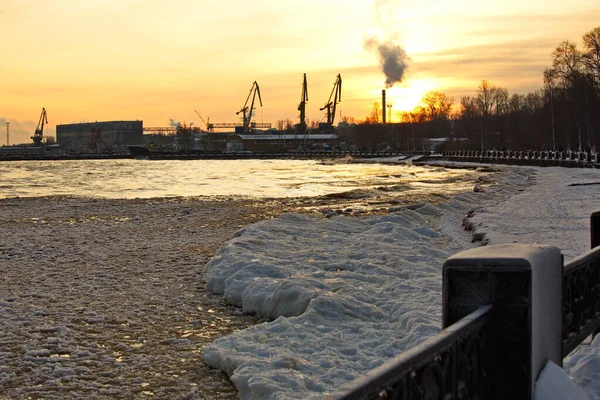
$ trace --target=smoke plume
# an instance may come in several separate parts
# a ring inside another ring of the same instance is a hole
[[[381,66],[386,78],[385,81],[386,88],[391,88],[394,84],[402,81],[405,71],[408,66],[407,63],[409,59],[404,49],[390,41],[382,43],[373,37],[365,41],[364,46],[366,50],[371,51],[375,50],[378,52]]]
[[[180,121],[176,121],[172,118],[170,118],[169,121],[169,126],[174,127],[181,127],[181,123]]]

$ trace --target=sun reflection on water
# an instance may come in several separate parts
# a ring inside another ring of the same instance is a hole
[[[227,160],[223,161],[191,160],[179,161],[117,160],[67,160],[63,161],[25,161],[0,163],[0,173],[3,177],[3,184],[0,188],[0,198],[49,196],[53,195],[104,198],[144,198],[190,196],[235,196],[261,198],[312,197],[345,193],[358,190],[375,191],[412,191],[416,193],[434,190],[439,193],[450,194],[468,189],[473,179],[473,170],[410,165],[355,163],[334,164],[303,160]],[[69,220],[65,223],[77,223],[82,221]]]

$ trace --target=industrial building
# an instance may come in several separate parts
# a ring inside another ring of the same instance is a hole
[[[56,139],[58,144],[65,150],[87,150],[92,152],[107,151],[111,151],[126,147],[128,145],[139,144],[143,143],[143,121],[138,120],[134,121],[117,121],[91,122],[71,124],[56,125]]]

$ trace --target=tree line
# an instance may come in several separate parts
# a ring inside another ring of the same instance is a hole
[[[379,125],[382,110],[377,102],[369,115],[351,133],[358,147],[378,151],[384,146],[406,150],[423,142],[422,138],[447,137],[461,140],[448,143],[455,148],[474,150],[479,149],[498,149],[525,150],[529,149],[597,151],[600,144],[600,26],[583,35],[581,48],[569,41],[562,41],[552,53],[552,65],[543,72],[543,87],[527,94],[510,94],[506,88],[497,86],[486,80],[482,80],[475,95],[460,97],[460,104],[455,104],[454,98],[443,93],[435,91],[424,96],[420,105],[411,112],[399,113],[400,123],[384,127]],[[347,126],[342,126],[342,134],[349,131]]]

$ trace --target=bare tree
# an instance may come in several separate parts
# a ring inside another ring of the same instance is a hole
[[[288,119],[285,120],[285,130],[289,133],[293,132],[294,130],[294,124],[292,120],[288,118]]]
[[[597,27],[592,30],[583,36],[583,44],[584,48],[583,57],[583,62],[593,79],[597,89],[600,89],[600,27]]]
[[[370,114],[366,117],[365,122],[371,124],[376,124],[380,122],[381,120],[381,108],[379,103],[375,102],[372,107]]]
[[[493,99],[495,111],[496,118],[500,123],[499,132],[500,134],[499,143],[498,143],[501,148],[506,148],[504,125],[504,116],[508,113],[509,101],[509,97],[508,90],[505,88],[496,87],[493,92]]]
[[[534,113],[542,109],[544,105],[543,100],[543,94],[540,90],[536,90],[525,95],[524,100],[524,104],[523,106],[525,111],[530,113]]]
[[[422,101],[425,106],[423,110],[425,113],[427,121],[448,120],[450,116],[452,106],[454,102],[454,98],[450,97],[445,94],[440,92],[433,91],[428,93],[423,97]]]
[[[401,123],[409,123],[414,122],[413,119],[413,113],[411,112],[401,111],[399,114],[399,118],[398,118]]]
[[[556,78],[566,97],[563,103],[563,111],[565,115],[571,112],[573,115],[573,121],[578,134],[578,147],[581,151],[582,145],[582,135],[580,122],[579,109],[577,102],[577,85],[581,77],[583,64],[581,52],[577,49],[576,45],[568,41],[562,41],[552,54],[553,58],[552,63],[552,72]],[[571,126],[565,116],[564,121],[565,138],[569,144]]]
[[[524,97],[525,96],[514,93],[516,94],[511,95],[509,100],[508,107],[508,112],[512,114],[514,114],[519,113],[522,109],[524,102]]]
[[[476,99],[476,104],[480,114],[482,117],[480,120],[481,148],[482,152],[484,149],[484,125],[487,121],[489,117],[492,113],[495,102],[496,87],[486,80],[483,80],[480,84],[478,88],[478,93]]]
[[[354,124],[356,123],[356,119],[353,117],[346,115],[345,115],[341,118],[340,123],[350,124]]]
[[[552,54],[553,58],[552,66],[555,75],[565,86],[575,81],[577,75],[581,72],[582,62],[582,53],[577,49],[576,45],[568,41],[562,41]]]
[[[556,78],[555,73],[553,69],[547,68],[544,72],[544,88],[550,101],[551,119],[552,147],[552,151],[556,151],[555,121],[554,104],[554,93],[556,85]]]
[[[504,114],[508,112],[509,100],[509,94],[507,89],[503,88],[497,87],[492,95],[494,95],[495,111],[496,115],[500,115]]]
[[[495,103],[495,99],[496,87],[485,79],[480,84],[478,88],[478,92],[476,100],[476,104],[480,114],[485,118],[492,114],[493,108]]]
[[[475,124],[476,120],[479,116],[479,111],[476,103],[476,99],[470,96],[462,96],[461,99],[461,107],[459,113],[459,119],[463,121],[463,126],[467,134],[470,136],[475,132]]]
[[[518,134],[522,117],[522,109],[524,102],[524,96],[516,93],[512,94],[508,100],[507,111],[508,116],[509,114],[509,134],[512,138],[513,143],[518,145],[522,144],[522,140],[518,140]]]
[[[476,103],[476,99],[469,96],[463,96],[461,99],[461,105],[460,116],[464,118],[464,117],[469,118],[473,118],[479,115],[479,110]]]
[[[315,119],[309,119],[307,123],[309,129],[312,130],[317,130],[319,127],[319,121]]]

